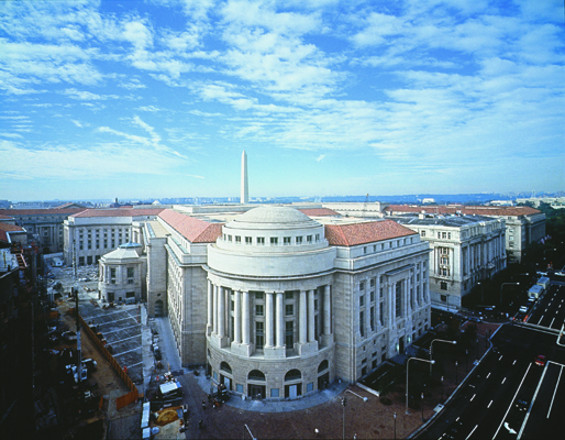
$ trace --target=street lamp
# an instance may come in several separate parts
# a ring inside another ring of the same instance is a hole
[[[455,369],[456,383],[457,385],[458,379],[458,368],[457,370],[458,365],[458,361],[456,359],[455,364]]]
[[[506,285],[515,285],[517,286],[521,284],[518,282],[505,282],[501,284],[500,289],[500,298],[499,302],[502,306],[502,301],[503,287]]]
[[[406,409],[404,413],[409,414],[408,408],[409,394],[409,364],[411,360],[414,360],[429,363],[432,365],[435,364],[435,360],[429,360],[421,358],[415,357],[411,357],[407,359],[406,384]]]
[[[345,409],[347,402],[345,396],[341,398],[342,412],[342,436],[343,440],[345,440]],[[346,388],[345,393],[349,392],[351,394],[362,400],[366,403],[369,399],[360,395]]]
[[[430,361],[431,361],[433,357],[432,352],[433,354],[433,343],[435,342],[439,342],[448,343],[454,345],[458,344],[457,343],[457,341],[453,340],[435,339],[431,341],[430,346]],[[432,374],[432,369],[433,367],[431,363],[430,364],[430,377]]]
[[[424,417],[423,410],[424,412],[423,404],[424,394],[425,393],[421,392],[421,405],[420,403],[421,409],[421,414],[422,422],[424,422]]]
[[[393,415],[394,419],[394,440],[396,440],[397,436],[396,424],[397,418],[397,414],[395,411]]]

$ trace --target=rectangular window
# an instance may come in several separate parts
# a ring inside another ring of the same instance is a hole
[[[364,319],[365,318],[364,311],[360,311],[359,314],[359,331],[362,337],[365,337]]]
[[[232,240],[232,235],[227,235],[227,238],[230,243]]]
[[[395,310],[396,316],[397,318],[402,316],[402,281],[400,281],[396,283],[395,288]]]
[[[297,236],[296,238],[296,242],[297,244],[301,244],[303,239],[303,237],[301,236]]]
[[[316,241],[320,241],[320,234],[316,234],[315,237],[315,239]]]
[[[307,243],[312,243],[312,235],[308,235],[307,238]]]
[[[255,307],[255,315],[258,316],[263,316],[264,312],[263,305],[257,304]]]
[[[277,245],[278,243],[278,237],[270,237],[270,244],[273,245]]]
[[[371,307],[370,312],[370,323],[371,331],[374,331],[375,329],[375,308],[373,307]]]
[[[360,291],[364,291],[365,289],[365,282],[363,281],[361,281],[359,285],[359,289]]]
[[[294,325],[293,321],[286,321],[285,324],[285,343],[287,348],[292,348],[294,343]]]
[[[79,257],[78,261],[78,265],[81,266],[85,265],[84,264],[84,257]]]
[[[359,297],[359,301],[360,307],[363,307],[365,304],[365,297],[366,296],[362,295]]]
[[[370,281],[370,287],[375,287],[376,283],[376,282],[375,278],[371,278]]]
[[[421,237],[425,237],[426,235],[426,231],[424,230],[423,229],[420,233]]]
[[[363,249],[364,254],[367,254],[367,246],[364,246]]]
[[[441,283],[440,281],[440,286],[441,290],[447,290],[447,283],[442,281]]]
[[[441,301],[445,303],[447,302],[447,296],[445,295],[440,295]]]
[[[241,242],[241,236],[235,236],[235,243],[240,244]]]
[[[277,388],[272,388],[270,389],[271,397],[274,398],[278,398],[279,396],[279,389]],[[242,391],[243,393],[243,388]]]
[[[260,245],[264,245],[265,243],[265,238],[263,237],[257,237],[257,244]]]
[[[250,237],[246,236],[245,239],[245,243],[248,244],[252,244],[252,237]]]
[[[263,349],[264,343],[264,323],[259,321],[258,320],[255,324],[255,341],[256,349]]]
[[[133,278],[134,276],[134,268],[132,267],[128,267],[127,270],[127,277],[129,278]]]
[[[372,291],[370,293],[370,301],[373,302],[375,301],[375,293],[376,292]]]
[[[294,313],[294,308],[293,304],[289,304],[285,305],[285,315],[288,316],[292,316]]]
[[[290,245],[291,243],[291,237],[283,237],[283,241],[284,245]]]

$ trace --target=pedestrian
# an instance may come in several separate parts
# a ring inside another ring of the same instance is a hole
[[[200,405],[202,405],[202,409],[204,410],[206,409],[206,405],[205,400],[202,400],[202,404]]]

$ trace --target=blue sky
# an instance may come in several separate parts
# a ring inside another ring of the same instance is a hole
[[[134,0],[0,1],[0,199],[20,200],[152,197],[238,196],[241,151],[247,150],[251,197],[368,194],[374,195],[565,190],[565,42],[563,0],[384,0],[380,1],[286,0],[282,1]]]

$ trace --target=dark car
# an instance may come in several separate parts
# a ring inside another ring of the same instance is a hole
[[[515,406],[519,411],[524,412],[528,410],[529,406],[529,402],[526,400],[522,399],[518,399],[515,403]]]

